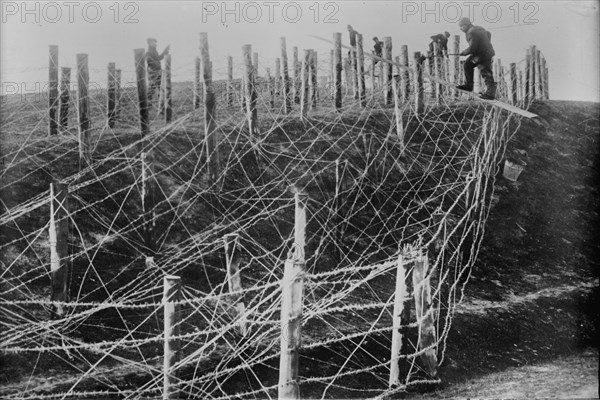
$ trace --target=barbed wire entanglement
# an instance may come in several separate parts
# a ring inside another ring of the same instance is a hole
[[[280,345],[287,332],[281,323],[284,265],[292,249],[303,260],[302,279],[301,342],[297,383],[304,398],[347,397],[384,397],[418,383],[438,381],[436,369],[444,363],[445,347],[456,304],[460,302],[479,248],[493,195],[493,184],[508,141],[520,125],[520,116],[444,88],[444,95],[435,100],[426,86],[425,110],[415,113],[413,96],[396,106],[385,104],[384,86],[372,85],[363,108],[353,97],[349,86],[341,109],[334,109],[331,87],[320,85],[316,105],[303,117],[292,98],[292,111],[285,114],[282,88],[258,77],[258,130],[249,132],[238,80],[232,86],[216,81],[219,170],[214,180],[209,177],[202,108],[195,109],[193,84],[173,84],[173,120],[166,124],[158,109],[150,109],[151,134],[140,137],[137,90],[124,86],[119,99],[119,118],[112,129],[105,120],[106,93],[91,95],[91,161],[81,164],[75,108],[70,108],[68,129],[55,136],[47,136],[47,99],[28,96],[7,98],[2,109],[2,308],[3,398],[132,398],[161,396],[167,378],[180,398],[275,398],[279,387]],[[50,233],[61,222],[67,227],[68,299],[53,298],[51,246],[59,240]],[[167,338],[163,277],[180,276],[182,286],[170,304],[177,306],[178,317]],[[297,193],[306,193],[305,245],[301,249],[294,233]],[[165,339],[179,344],[168,370],[163,367]],[[68,208],[51,198],[63,187],[68,194]],[[232,283],[228,270],[232,260],[238,265],[238,283]],[[403,338],[399,346],[393,343],[395,332]],[[514,104],[526,109],[531,98]],[[234,65],[235,76],[241,76],[242,65]],[[318,73],[329,76],[324,61]],[[395,316],[397,304],[403,305],[401,316]],[[394,114],[400,108],[401,124]],[[398,354],[389,359],[394,345]]]

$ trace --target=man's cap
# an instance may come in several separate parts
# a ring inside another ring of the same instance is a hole
[[[147,38],[147,43],[156,42],[157,40],[158,39],[152,38]]]
[[[450,37],[451,36],[449,32],[447,31],[444,32],[444,33],[446,37]]]
[[[376,37],[373,37],[373,40],[378,41],[378,37],[374,36]]]
[[[463,26],[470,25],[471,23],[470,19],[467,17],[462,17],[459,21],[459,26]]]

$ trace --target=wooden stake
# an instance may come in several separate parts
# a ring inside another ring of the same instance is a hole
[[[300,109],[301,118],[305,118],[307,114],[309,102],[309,82],[310,64],[311,50],[304,50],[304,57],[302,67],[301,97]]]
[[[400,71],[402,86],[402,97],[403,101],[408,102],[410,98],[410,77],[408,68]],[[407,67],[408,67],[409,63],[408,62],[408,45],[401,45],[400,64]]]
[[[228,65],[227,72],[228,70],[227,85],[227,103],[229,107],[233,106],[233,59],[232,55],[227,57],[228,61]]]
[[[177,379],[174,367],[178,360],[180,346],[178,337],[180,333],[180,323],[181,319],[180,310],[180,305],[176,303],[181,300],[181,277],[169,275],[164,277],[163,284],[164,326],[164,358],[163,371],[164,375],[163,388],[163,399],[178,399]]]
[[[337,32],[333,34],[334,44],[334,63],[335,67],[334,76],[334,102],[336,110],[340,110],[342,106],[342,64],[341,41],[341,33]]]
[[[293,84],[293,88],[294,102],[299,105],[300,101],[300,91],[301,69],[298,57],[298,47],[294,45],[293,50],[293,62],[294,78],[292,82]]]
[[[531,101],[537,99],[536,78],[537,63],[536,60],[536,46],[532,45],[530,48],[530,75],[529,79],[530,91],[530,95]]]
[[[516,67],[516,63],[510,63],[510,69],[511,91],[511,101],[513,105],[517,105],[518,102],[517,79]]]
[[[220,168],[220,162],[218,148],[218,132],[216,128],[216,123],[215,119],[216,111],[216,104],[212,81],[211,64],[209,54],[208,34],[205,32],[200,32],[201,73],[203,81],[204,95],[204,129],[206,141],[206,152],[208,163],[208,173],[210,182],[216,182]]]
[[[414,72],[415,102],[415,115],[419,116],[423,113],[424,109],[424,98],[423,75],[423,66],[420,52],[414,52]]]
[[[58,121],[57,117],[58,113],[58,73],[58,46],[54,45],[49,45],[49,82],[48,95],[49,117],[49,135],[58,135]]]
[[[267,90],[269,101],[270,107],[274,107],[274,98],[275,90],[272,78],[270,72],[270,68],[266,68],[266,76]]]
[[[309,64],[310,78],[310,100],[311,108],[315,109],[317,106],[318,90],[317,67],[317,55],[316,51],[311,49],[310,52]]]
[[[280,92],[281,80],[281,59],[276,57],[275,62],[275,75],[274,80],[275,78],[274,85],[274,94],[276,95],[280,95],[281,91]]]
[[[307,219],[307,214],[306,209],[308,197],[307,193],[297,192],[295,195],[295,216],[294,239],[294,244],[297,251],[296,255],[294,259],[305,262],[306,229]]]
[[[404,131],[402,118],[402,114],[400,108],[400,102],[401,100],[398,85],[399,87],[400,81],[393,82],[394,104],[395,117],[397,134],[398,136],[400,149],[400,154],[404,154]]]
[[[90,155],[90,139],[89,98],[88,91],[89,81],[88,58],[88,54],[77,54],[78,82],[78,104],[79,140],[79,145],[80,167],[88,163]]]
[[[247,332],[247,323],[245,315],[245,306],[243,300],[241,278],[240,270],[241,258],[237,246],[239,235],[237,234],[229,234],[224,236],[224,247],[226,258],[227,276],[229,292],[234,293],[238,293],[233,296],[232,301],[236,310],[237,318],[239,322],[239,328],[242,336],[246,336]]]
[[[141,137],[144,138],[149,134],[149,113],[147,93],[145,55],[145,49],[134,49],[135,66],[137,86],[140,119]]]
[[[439,79],[443,79],[442,58],[440,55],[441,54],[438,43],[434,41],[433,45],[434,49],[433,55],[434,59],[434,71],[433,75]],[[434,82],[435,88],[435,95],[436,93],[435,100],[436,104],[441,104],[443,94],[442,89],[443,91],[443,86],[438,82]]]
[[[170,123],[172,120],[172,98],[171,65],[171,54],[166,54],[164,58],[165,58],[165,81],[164,79],[165,89],[164,105],[165,121],[166,123]]]
[[[256,83],[259,76],[258,73],[258,54],[259,53],[255,52],[253,54],[253,75]]]
[[[453,55],[454,82],[455,86],[460,84],[460,77],[461,75],[459,53],[460,55],[460,35],[454,35],[453,49],[454,57]],[[460,96],[460,93],[457,89],[454,92],[454,96],[457,100]]]
[[[195,60],[194,89],[193,98],[194,109],[199,109],[201,104],[201,61],[200,57],[196,57]]]
[[[251,44],[242,46],[245,70],[244,68],[244,95],[246,107],[246,113],[248,121],[250,134],[251,136],[257,133],[257,112],[256,103],[257,97],[254,80],[253,68],[251,58]]]
[[[392,84],[393,84],[392,80],[393,76],[392,69],[392,63],[384,63],[384,86],[385,100],[385,104],[388,105],[392,104],[392,97],[393,93]],[[384,58],[392,62],[392,41],[391,37],[387,36],[384,39]]]
[[[524,90],[524,105],[526,108],[530,101],[531,97],[530,79],[531,75],[531,50],[527,48],[525,59],[525,72],[524,70],[525,79],[523,88]]]
[[[116,83],[115,70],[116,70],[114,61],[113,62],[108,63],[107,90],[107,115],[108,125],[111,129],[114,128],[115,119],[116,115],[115,113],[116,103]]]
[[[50,222],[49,233],[50,255],[51,287],[51,301],[62,302],[69,302],[69,291],[71,272],[69,261],[68,246],[69,217],[68,194],[68,186],[55,181],[50,184]],[[59,304],[52,307],[52,316],[56,315],[61,316],[65,314],[64,309],[64,305]]]
[[[290,96],[290,80],[287,54],[286,41],[286,37],[281,37],[280,40],[281,57],[283,70],[283,86],[284,108],[284,113],[288,113],[291,111]]]
[[[300,394],[298,381],[299,357],[299,353],[301,346],[301,332],[303,293],[303,279],[305,264],[303,261],[286,260],[284,270],[284,275],[281,283],[282,291],[281,316],[281,349],[278,392],[278,399],[300,399]]]
[[[64,132],[67,130],[68,126],[69,100],[70,102],[70,84],[71,68],[66,67],[62,67],[61,70],[60,97],[60,113],[59,122],[60,130]]]
[[[418,349],[421,351],[429,347],[433,347],[424,351],[420,357],[424,364],[427,373],[432,377],[437,377],[437,352],[435,324],[431,301],[431,295],[430,278],[428,275],[429,263],[428,256],[419,255],[415,261],[413,272],[413,287],[415,303],[415,310],[419,333]]]
[[[543,100],[544,98],[544,94],[542,66],[541,59],[541,52],[540,50],[536,50],[536,68],[537,84],[536,88],[537,94],[538,92],[537,98]]]
[[[115,114],[115,119],[116,121],[119,117],[121,108],[121,69],[116,69],[115,72],[115,87],[116,95]]]
[[[401,385],[399,362],[404,339],[403,334],[402,323],[406,324],[410,321],[402,321],[405,314],[405,304],[409,298],[409,294],[406,280],[408,275],[407,266],[403,259],[403,255],[399,255],[397,263],[395,294],[394,300],[393,317],[392,343],[390,361],[390,365],[389,388]]]
[[[362,107],[366,107],[365,78],[364,60],[363,39],[363,34],[356,34],[357,44],[357,48],[358,80],[358,86],[359,102]]]

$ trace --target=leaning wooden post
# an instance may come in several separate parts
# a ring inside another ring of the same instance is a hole
[[[58,102],[59,98],[58,93],[58,45],[49,45],[49,80],[48,95],[49,117],[49,134],[54,135],[58,134]]]
[[[549,99],[549,94],[548,75],[548,69],[545,58],[542,58],[543,67],[544,85],[544,99],[547,100]]]
[[[71,68],[66,67],[62,67],[61,70],[60,95],[60,105],[59,126],[61,131],[66,131],[68,127],[68,118],[70,95],[70,84]]]
[[[69,213],[68,200],[68,186],[55,181],[50,184],[50,216],[49,233],[50,255],[51,287],[51,301],[60,303],[52,307],[52,315],[64,315],[64,303],[69,302],[69,289],[71,273],[68,250]]]
[[[254,81],[253,67],[251,57],[251,44],[242,46],[244,62],[244,96],[246,107],[246,113],[249,126],[250,135],[257,133],[257,116],[256,101],[257,97]]]
[[[240,254],[237,248],[239,236],[238,234],[228,234],[223,237],[224,243],[224,247],[226,258],[227,278],[229,291],[234,294],[232,298],[236,312],[240,331],[243,337],[247,334],[247,322],[245,316],[245,305],[243,301],[241,278],[240,270],[241,258]]]
[[[178,360],[180,346],[178,337],[180,333],[180,323],[181,319],[179,302],[181,299],[181,277],[169,275],[164,277],[163,284],[164,329],[164,347],[163,372],[164,376],[163,387],[163,399],[178,399],[177,379],[174,367]]]
[[[310,98],[309,103],[311,104],[311,108],[315,109],[317,106],[318,91],[317,68],[317,54],[315,50],[311,49],[310,52],[310,59],[309,57],[310,64],[309,68],[310,74]]]
[[[305,118],[308,110],[309,100],[309,74],[311,51],[309,50],[304,50],[304,57],[302,65],[301,94],[300,110],[301,118]]]
[[[113,62],[108,63],[107,84],[107,121],[110,128],[114,127],[115,118],[116,98],[115,64],[114,62]]]
[[[384,62],[384,96],[386,105],[390,105],[392,102],[392,97],[393,93],[392,84],[393,84],[392,80],[393,76],[392,69],[392,64],[388,62]],[[384,39],[384,58],[391,62],[392,60],[392,41],[391,37],[387,36]]]
[[[165,79],[164,83],[165,87],[164,107],[165,117],[165,122],[167,123],[171,122],[172,118],[172,93],[171,70],[171,54],[166,54],[164,58],[165,60],[165,69],[164,67],[165,75]]]
[[[410,98],[410,76],[408,66],[409,66],[408,57],[408,45],[402,45],[400,55],[400,65],[407,67],[400,70],[401,79],[402,87],[402,97],[403,101],[408,102]]]
[[[530,78],[529,76],[530,82],[529,81],[530,89],[530,95],[531,101],[537,99],[536,78],[536,72],[537,68],[536,61],[536,46],[532,45],[530,48]]]
[[[518,101],[517,81],[516,64],[517,63],[510,63],[510,69],[511,91],[511,100],[513,105],[516,105]]]
[[[423,113],[424,107],[424,99],[423,76],[423,66],[420,52],[414,52],[414,79],[415,95],[414,93],[415,103],[414,109],[415,111],[415,115],[419,116]]]
[[[524,73],[525,79],[523,84],[524,100],[524,104],[526,108],[531,98],[530,83],[531,59],[531,55],[530,48],[526,50]]]
[[[77,54],[78,84],[78,111],[79,133],[79,149],[80,167],[88,163],[90,155],[90,139],[89,98],[88,91],[89,81],[88,58],[88,54]]]
[[[405,304],[409,299],[409,294],[407,285],[408,269],[402,254],[400,254],[397,261],[396,272],[396,281],[394,297],[393,320],[392,338],[390,362],[390,366],[389,387],[392,388],[401,385],[399,363],[404,340],[403,333],[402,324],[407,325],[409,321],[402,321],[405,311]]]
[[[292,81],[293,89],[294,102],[299,105],[300,99],[300,93],[299,95],[300,90],[299,86],[300,82],[300,66],[298,58],[298,47],[294,45],[293,50],[293,64],[294,77]]]
[[[359,102],[362,107],[366,107],[365,78],[364,60],[363,39],[363,34],[356,34],[357,42],[357,59],[358,73],[358,84]]]
[[[460,84],[461,69],[460,71],[460,35],[455,35],[453,43],[453,76],[454,77],[453,81],[456,86]],[[460,92],[456,89],[454,92],[454,96],[457,100],[460,96]]]
[[[288,63],[286,43],[286,38],[281,36],[280,41],[280,45],[281,55],[283,74],[283,87],[284,109],[284,113],[288,113],[291,111],[290,94],[290,79]]]
[[[341,42],[341,38],[342,34],[338,32],[333,34],[334,44],[334,63],[335,67],[334,74],[334,102],[336,110],[340,110],[342,106],[342,61]]]
[[[149,114],[147,92],[145,57],[145,49],[134,49],[135,65],[136,77],[140,119],[141,137],[144,138],[149,134]]]
[[[431,292],[429,270],[429,262],[427,254],[423,255],[420,253],[414,263],[413,276],[413,288],[415,303],[415,310],[418,329],[418,350],[423,352],[420,357],[425,365],[426,372],[432,377],[437,377],[437,353],[435,323],[431,301]]]
[[[204,127],[206,142],[206,154],[208,162],[209,178],[210,182],[216,182],[220,167],[220,163],[218,149],[218,141],[215,117],[216,113],[216,104],[212,81],[211,67],[209,53],[208,34],[205,32],[200,32],[200,47],[201,65],[202,69],[201,73],[203,81],[204,95]]]

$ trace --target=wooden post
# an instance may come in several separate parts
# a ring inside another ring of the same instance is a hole
[[[329,57],[329,83],[328,81],[330,91],[329,94],[332,100],[334,99],[335,93],[334,81],[335,71],[335,65],[334,50],[330,48]]]
[[[525,59],[525,69],[524,73],[525,79],[523,87],[524,91],[524,105],[526,108],[530,101],[531,97],[530,85],[531,57],[531,53],[530,49],[527,49]]]
[[[421,354],[421,359],[425,365],[426,372],[432,377],[437,376],[437,353],[435,324],[431,301],[431,295],[430,278],[428,275],[429,263],[428,256],[419,254],[414,263],[413,276],[413,287],[415,303],[415,310],[419,334],[418,350],[420,351],[432,346]]]
[[[60,111],[59,122],[60,130],[64,132],[67,130],[68,126],[69,100],[70,102],[70,84],[71,68],[66,67],[62,67],[61,70],[60,97]]]
[[[256,103],[257,97],[254,78],[252,61],[251,58],[251,44],[242,46],[245,70],[244,68],[244,95],[246,107],[246,111],[249,127],[250,135],[257,133],[257,112]]]
[[[310,69],[309,67],[310,73],[310,100],[311,108],[315,109],[317,106],[318,91],[317,68],[317,54],[315,50],[311,49],[310,52]]]
[[[532,45],[530,48],[530,75],[529,79],[530,91],[530,97],[531,101],[537,99],[536,78],[537,63],[536,60],[536,46]]]
[[[68,250],[69,215],[68,196],[68,186],[55,181],[50,184],[50,220],[49,233],[50,255],[51,287],[51,301],[62,302],[69,302],[69,291],[71,272]],[[64,304],[58,304],[52,307],[52,315],[64,315]]]
[[[259,76],[258,73],[258,54],[259,53],[255,52],[253,54],[253,73],[255,81],[255,82],[259,81],[257,80]]]
[[[303,293],[303,278],[305,266],[304,261],[286,260],[284,270],[284,274],[281,284],[282,293],[281,312],[281,339],[280,343],[281,349],[278,388],[278,399],[300,399],[300,394],[298,381],[299,357],[299,353],[301,346],[301,332]]]
[[[200,57],[196,57],[194,65],[195,65],[194,81],[193,105],[193,109],[199,109],[201,102],[201,77],[200,79],[201,71],[201,62]]]
[[[460,35],[455,35],[453,45],[453,61],[454,79],[453,81],[455,85],[460,85],[460,77],[462,72],[460,69]],[[460,96],[460,92],[457,90],[455,90],[454,93],[455,98],[458,99]]]
[[[354,99],[358,99],[358,84],[357,63],[356,38],[356,33],[350,31],[350,47],[351,45],[350,54],[350,67],[351,72],[350,75],[351,79],[353,91],[353,95]],[[351,38],[354,34],[354,40]]]
[[[306,258],[305,255],[306,233],[307,215],[307,210],[306,212],[308,196],[306,193],[300,192],[295,194],[295,216],[294,239],[294,243],[297,253],[294,259],[304,262]]]
[[[364,61],[363,38],[363,34],[356,34],[357,42],[357,50],[358,80],[358,84],[359,102],[362,107],[366,107],[365,78]]]
[[[220,163],[218,149],[218,133],[215,120],[216,110],[216,104],[212,81],[211,64],[209,54],[208,34],[205,32],[201,32],[200,37],[201,73],[203,81],[204,97],[204,129],[206,141],[206,154],[208,162],[209,174],[209,179],[212,183],[217,181],[218,174],[220,167]]]
[[[164,329],[164,357],[163,372],[164,376],[163,387],[163,399],[178,399],[177,379],[174,368],[179,359],[178,354],[180,347],[178,336],[180,332],[180,323],[181,319],[180,312],[180,305],[176,303],[181,300],[181,277],[169,275],[164,277],[163,284]]]
[[[401,384],[400,375],[399,360],[404,341],[402,323],[406,325],[410,321],[402,321],[405,314],[405,304],[409,299],[409,294],[407,284],[408,270],[407,266],[401,253],[398,258],[396,270],[396,281],[394,298],[393,319],[392,342],[391,348],[390,365],[389,387],[392,388]]]
[[[424,99],[423,76],[423,66],[420,52],[414,52],[414,70],[415,104],[415,115],[422,115],[424,108]]]
[[[233,57],[228,55],[227,60],[228,58],[227,77],[227,105],[231,107],[232,105],[233,107]]]
[[[439,48],[439,44],[435,41],[433,44],[434,49],[433,52],[434,64],[434,68],[433,75],[439,79],[443,79],[442,62],[441,64],[442,59],[440,56],[441,53]],[[433,82],[435,89],[435,103],[439,105],[441,102],[443,94],[442,91],[443,86],[438,82]]]
[[[516,63],[510,63],[510,69],[511,91],[511,100],[513,105],[515,105],[518,103],[517,78],[516,67]]]
[[[49,135],[58,135],[58,118],[57,120],[58,112],[58,82],[58,45],[49,45],[49,82],[48,95],[49,117]]]
[[[392,69],[392,64],[385,62],[384,65],[384,82],[385,104],[389,106],[392,102],[392,96],[393,92],[392,85],[392,80],[393,76]],[[391,37],[387,36],[384,39],[384,58],[387,60],[392,61],[392,41]]]
[[[107,120],[109,128],[114,128],[115,117],[116,97],[115,63],[113,62],[108,63],[107,86]]]
[[[334,77],[334,102],[336,110],[340,110],[342,106],[342,63],[341,40],[341,33],[337,32],[333,34],[334,44],[334,62],[335,66]]]
[[[281,92],[280,88],[281,84],[281,59],[276,57],[275,62],[275,75],[274,80],[275,78],[274,87],[274,94],[279,96]]]
[[[543,84],[543,76],[541,58],[541,52],[538,48],[538,50],[536,50],[536,67],[537,85],[536,90],[538,94],[537,98],[541,100],[543,100],[544,96],[543,89],[544,91]]]
[[[371,94],[374,98],[375,93],[376,83],[375,74],[375,70],[377,61],[372,56],[371,61],[371,72]]]
[[[164,108],[165,116],[165,122],[167,123],[171,122],[172,118],[172,96],[171,73],[171,54],[166,54],[164,58],[165,58],[165,78],[164,82],[165,86]]]
[[[138,98],[140,118],[141,137],[144,138],[149,134],[149,113],[147,93],[145,55],[145,49],[135,49],[134,52],[137,87]]]
[[[301,118],[305,118],[308,110],[309,100],[309,72],[311,52],[310,50],[304,50],[304,57],[302,67],[301,97],[300,108]]]
[[[397,133],[399,141],[400,150],[400,154],[404,154],[404,131],[403,127],[402,114],[400,108],[400,102],[401,100],[398,86],[400,85],[400,81],[395,81],[391,84],[393,84],[394,102],[394,109]]]
[[[544,98],[545,100],[549,100],[549,94],[548,75],[548,69],[545,58],[542,58],[543,67],[544,85]]]
[[[236,294],[233,296],[232,301],[235,307],[240,331],[243,337],[247,334],[247,322],[245,316],[245,306],[243,300],[240,269],[241,259],[237,246],[239,235],[237,234],[228,234],[223,237],[224,243],[224,247],[226,258],[227,278],[229,291]]]
[[[269,101],[270,107],[274,107],[274,98],[275,90],[272,78],[270,72],[270,68],[266,68],[266,76],[267,90]]]
[[[77,54],[78,82],[78,100],[79,144],[80,167],[88,163],[90,155],[90,139],[89,98],[88,91],[89,81],[88,58],[88,54]]]
[[[519,68],[517,78],[518,81],[517,88],[518,101],[522,101],[524,96],[523,91],[523,83],[522,72]]]
[[[280,41],[281,56],[283,73],[283,87],[284,109],[284,113],[288,113],[291,111],[290,94],[290,80],[288,63],[286,43],[286,38],[281,36]]]
[[[408,69],[404,69],[400,71],[402,90],[402,97],[403,101],[408,102],[410,98],[410,75]],[[408,45],[402,45],[401,48],[400,61],[400,65],[407,67],[409,66],[408,57]]]
[[[301,76],[300,69],[301,71],[300,64],[298,58],[298,47],[294,45],[293,50],[293,62],[294,78],[292,82],[293,84],[293,90],[294,102],[298,105],[300,102],[300,87],[299,89]]]

